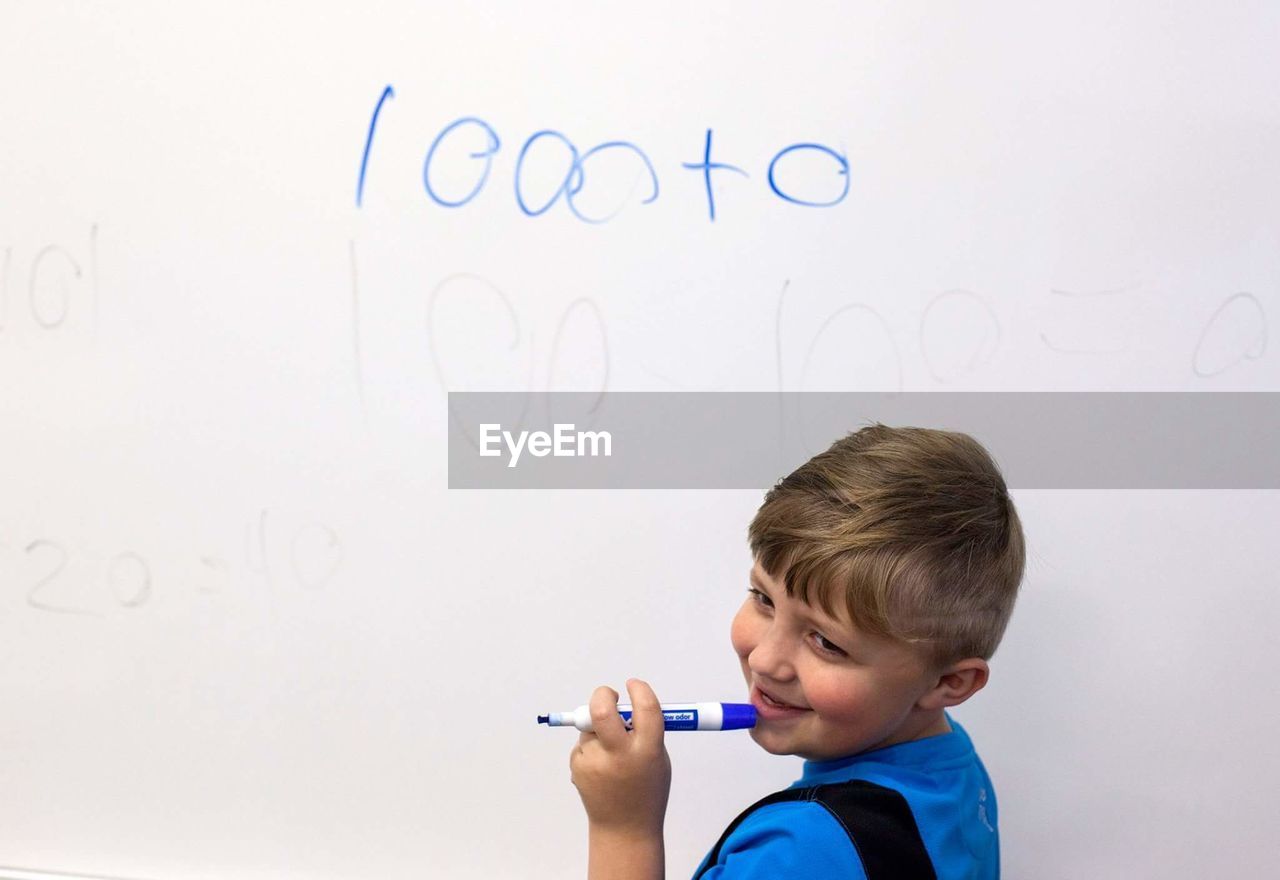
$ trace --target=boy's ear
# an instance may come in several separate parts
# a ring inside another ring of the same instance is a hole
[[[916,704],[922,708],[931,710],[950,707],[962,703],[985,686],[989,677],[989,667],[985,660],[975,657],[958,661],[950,665],[939,673],[936,683]]]

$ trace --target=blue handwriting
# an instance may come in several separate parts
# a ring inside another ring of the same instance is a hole
[[[599,143],[583,151],[565,133],[545,128],[526,137],[515,160],[514,191],[517,208],[527,217],[543,216],[562,200],[568,211],[585,224],[604,224],[620,214],[622,206],[602,215],[590,215],[578,202],[586,183],[588,159],[607,151],[623,151],[636,160],[641,180],[647,175],[649,193],[639,204],[650,204],[658,199],[660,192],[659,175],[647,153],[635,142],[619,139]],[[429,145],[422,167],[422,184],[429,199],[442,207],[459,208],[472,202],[485,188],[502,142],[495,128],[479,116],[463,116],[446,125]],[[770,193],[789,204],[810,208],[831,207],[845,201],[850,189],[849,159],[841,152],[821,143],[801,142],[790,144],[777,151],[767,165],[766,177]],[[446,142],[462,128],[477,128],[484,134],[485,148],[465,153],[468,158],[480,162],[472,188],[462,197],[446,198],[432,182],[432,166],[439,153],[450,152]],[[544,145],[532,150],[539,142],[557,144],[563,151],[564,172],[553,191],[532,195],[525,170],[533,150],[544,164],[550,154]],[[684,169],[701,173],[706,196],[709,222],[717,220],[712,171],[730,171],[750,180],[751,176],[742,166],[712,160],[713,129],[706,130],[701,161],[680,163]],[[809,172],[802,176],[808,189],[821,184],[822,175],[814,173],[814,159],[833,162],[834,178],[839,181],[838,192],[824,196],[812,193],[798,194],[794,187],[778,182],[786,166],[797,167],[787,160],[807,155],[809,160],[798,163]],[[383,89],[370,118],[360,163],[355,204],[361,208],[376,129],[385,103],[396,95],[390,83]]]

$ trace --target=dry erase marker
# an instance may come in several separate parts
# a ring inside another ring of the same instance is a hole
[[[665,731],[685,730],[711,731],[741,729],[754,727],[756,720],[756,708],[750,704],[711,702],[690,703],[661,703]],[[538,716],[538,723],[555,727],[559,726],[574,727],[580,731],[589,732],[593,730],[589,707],[583,704],[570,712],[553,713]],[[632,706],[628,704],[619,704],[617,708],[627,728],[631,727]]]

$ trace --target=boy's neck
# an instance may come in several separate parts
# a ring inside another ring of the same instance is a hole
[[[925,730],[913,738],[920,739],[932,736],[946,734],[952,732],[952,728],[945,714],[944,710],[938,709],[935,721]]]
[[[943,709],[938,709],[921,717],[910,719],[894,734],[873,748],[882,748],[888,746],[953,732]]]

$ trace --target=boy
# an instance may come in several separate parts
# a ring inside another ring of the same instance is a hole
[[[732,623],[731,639],[759,717],[751,737],[768,752],[805,758],[802,779],[748,809],[732,823],[693,875],[704,880],[837,877],[903,880],[918,878],[993,880],[999,876],[996,798],[989,779],[966,733],[944,710],[964,702],[988,682],[988,663],[1008,622],[1024,570],[1025,552],[1021,525],[998,469],[984,448],[965,434],[874,425],[843,438],[769,490],[748,531],[754,560],[747,599]],[[571,756],[572,776],[589,818],[589,879],[661,878],[664,872],[662,827],[671,777],[658,700],[646,683],[632,679],[633,731],[627,732],[616,712],[617,692],[599,687],[590,698],[594,732],[582,734]]]

